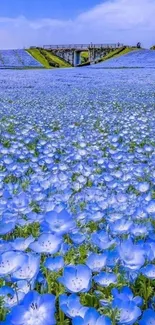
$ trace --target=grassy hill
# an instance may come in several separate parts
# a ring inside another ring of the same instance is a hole
[[[109,52],[108,54],[101,58],[97,59],[95,63],[97,64],[98,63],[108,60],[112,58],[116,58],[128,53],[132,51],[137,50],[137,47],[129,47],[123,46],[125,47],[121,47],[115,50]],[[88,52],[82,52],[81,56],[82,60],[81,64],[78,66],[83,66],[88,65],[90,64],[88,55]]]
[[[129,47],[123,46],[125,47],[122,47],[110,52],[105,56],[104,57],[99,59],[97,62],[97,63],[102,62],[104,61],[115,57],[116,58],[128,53],[134,50],[138,50],[137,49],[136,47]]]
[[[27,51],[38,61],[47,69],[56,68],[62,68],[71,67],[71,65],[64,60],[60,58],[55,55],[50,51],[43,49],[39,48],[35,48],[33,49],[28,49]]]
[[[87,63],[89,60],[89,55],[88,51],[85,51],[81,53],[81,64]]]

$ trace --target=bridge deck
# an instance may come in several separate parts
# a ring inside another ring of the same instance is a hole
[[[67,50],[84,51],[88,51],[90,49],[115,49],[124,45],[119,43],[115,44],[94,44],[90,43],[92,44],[74,44],[58,45],[44,45],[43,47],[44,49],[59,50]]]

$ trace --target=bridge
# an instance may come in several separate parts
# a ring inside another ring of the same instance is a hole
[[[52,51],[53,53],[54,54],[68,62],[73,66],[79,66],[81,63],[81,53],[84,52],[88,52],[88,57],[89,57],[88,61],[91,63],[95,62],[98,59],[105,56],[105,55],[111,51],[115,50],[115,49],[123,47],[123,44],[118,43],[116,44],[95,44],[92,43],[88,44],[76,44],[56,45],[44,45],[43,47],[44,49]]]

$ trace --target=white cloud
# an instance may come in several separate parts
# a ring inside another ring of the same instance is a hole
[[[126,44],[135,44],[140,40],[146,46],[150,46],[151,44],[155,44],[155,21],[154,17],[155,9],[155,0],[109,0],[95,7],[88,11],[81,14],[73,20],[59,20],[47,18],[31,21],[22,16],[16,18],[0,17],[0,44],[1,48],[24,47],[32,45],[38,45],[62,43],[77,43],[90,42],[109,43],[122,42]]]

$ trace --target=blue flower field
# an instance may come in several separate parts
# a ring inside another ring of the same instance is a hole
[[[1,70],[0,77],[0,257],[0,324],[7,325],[155,325],[155,86],[155,57],[148,60],[145,67],[144,58],[136,60],[135,69],[106,69],[110,63],[105,62],[91,67],[53,70]],[[126,67],[132,67],[133,53],[124,58]],[[118,62],[111,61],[111,68],[118,67]]]

